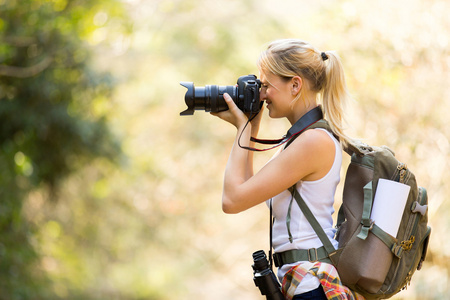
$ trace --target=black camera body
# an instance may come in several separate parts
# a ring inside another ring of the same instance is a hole
[[[262,102],[260,104],[260,90],[261,84],[259,79],[254,75],[246,75],[238,78],[236,86],[229,86],[207,85],[204,87],[194,87],[193,82],[180,82],[180,84],[188,89],[185,95],[185,102],[188,108],[179,114],[182,115],[193,115],[195,110],[204,110],[207,112],[218,112],[228,110],[228,107],[223,97],[223,93],[228,93],[239,108],[244,112],[256,114],[261,110]]]
[[[253,259],[254,263],[252,266],[254,273],[254,277],[253,279],[255,284],[259,289],[262,295],[265,295],[267,300],[284,300],[285,298],[282,293],[280,284],[278,280],[272,270],[268,261],[265,253],[262,249],[253,253]]]

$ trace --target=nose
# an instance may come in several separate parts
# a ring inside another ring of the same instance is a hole
[[[261,88],[260,93],[260,100],[261,102],[265,101],[266,97],[266,93],[264,88]]]

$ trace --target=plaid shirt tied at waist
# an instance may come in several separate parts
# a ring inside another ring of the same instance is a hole
[[[328,300],[365,300],[364,297],[356,292],[352,291],[347,287],[342,284],[336,269],[333,265],[326,263],[316,262],[308,269],[303,268],[301,264],[293,267],[287,272],[283,279],[282,286],[282,291],[287,300],[291,300],[294,296],[295,290],[305,276],[309,273],[318,278],[323,288]]]

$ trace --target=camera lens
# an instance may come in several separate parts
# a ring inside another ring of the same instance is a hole
[[[185,102],[188,107],[185,111],[181,112],[180,115],[193,115],[195,110],[204,110],[207,112],[218,112],[223,111],[229,109],[223,97],[223,93],[228,93],[235,103],[237,100],[237,87],[233,86],[229,86],[207,85],[204,87],[195,87],[192,82],[181,82],[180,84],[188,89],[185,95]]]

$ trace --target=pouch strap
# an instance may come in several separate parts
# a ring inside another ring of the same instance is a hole
[[[390,235],[383,230],[378,226],[375,224],[374,224],[372,229],[371,232],[383,242],[389,249],[393,249],[398,242],[398,240],[394,237]]]
[[[367,237],[369,232],[373,227],[374,223],[370,218],[371,211],[372,207],[372,197],[373,193],[372,186],[372,181],[371,181],[364,186],[364,200],[362,217],[361,221],[362,227],[360,233],[356,236],[364,241]]]

